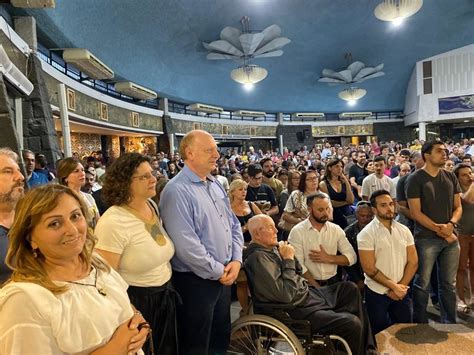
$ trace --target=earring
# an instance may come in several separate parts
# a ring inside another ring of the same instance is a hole
[[[37,250],[38,249],[33,249],[32,252],[34,258],[37,258],[38,257]]]

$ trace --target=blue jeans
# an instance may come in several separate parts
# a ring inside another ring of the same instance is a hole
[[[371,326],[374,335],[394,324],[399,323],[412,323],[413,315],[412,301],[408,294],[407,294],[403,300],[397,301],[393,300],[386,295],[379,294],[371,290],[366,285],[365,290],[365,303]]]
[[[458,242],[449,244],[441,238],[417,237],[415,242],[419,260],[418,265],[418,269],[414,278],[413,286],[414,320],[415,323],[428,323],[428,318],[426,310],[428,302],[430,279],[434,264],[438,261],[439,291],[441,318],[441,322],[446,323],[456,323],[456,297],[455,286],[457,270],[459,262],[459,256],[460,248]]]

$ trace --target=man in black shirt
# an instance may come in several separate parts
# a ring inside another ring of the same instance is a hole
[[[425,164],[423,168],[411,173],[407,179],[406,192],[410,213],[415,223],[415,240],[419,261],[418,269],[413,282],[414,317],[414,323],[427,323],[428,319],[426,309],[429,295],[428,290],[434,263],[438,262],[439,289],[441,312],[441,321],[445,323],[456,323],[456,300],[455,283],[457,270],[459,262],[459,244],[456,237],[453,233],[462,214],[462,209],[460,195],[461,189],[454,174],[443,169],[447,156],[446,146],[441,141],[432,141],[424,144],[421,151]]]
[[[349,170],[349,179],[352,187],[358,191],[359,196],[361,195],[362,181],[367,175],[364,166],[367,160],[367,154],[361,150],[357,152],[357,163],[351,166]]]
[[[250,164],[248,168],[249,182],[247,190],[246,200],[255,202],[262,212],[270,216],[275,216],[279,214],[279,210],[275,195],[271,187],[263,183],[262,184],[263,174],[263,170],[260,164]]]
[[[18,201],[24,195],[24,186],[25,180],[18,165],[18,158],[17,154],[8,148],[0,148],[0,284],[4,282],[10,275],[11,271],[4,263],[8,247],[8,240],[7,235],[10,228],[13,223],[15,212],[15,207]]]

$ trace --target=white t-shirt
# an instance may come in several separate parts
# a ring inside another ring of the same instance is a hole
[[[391,178],[385,175],[381,178],[379,178],[373,173],[364,178],[362,185],[362,190],[361,192],[362,196],[366,196],[369,198],[374,191],[383,189],[389,192],[391,197],[396,201],[396,187]]]
[[[101,295],[95,287],[83,284],[94,285],[96,278],[96,270],[94,267],[91,272],[86,278],[76,281],[82,285],[67,283],[69,290],[63,294],[55,295],[48,290],[34,283],[22,282],[12,282],[4,286],[0,291],[0,354],[87,354],[106,344],[111,338],[118,326],[127,321],[133,316],[133,311],[126,291],[128,286],[116,271],[112,270],[109,274],[103,271],[97,271],[97,287],[106,289],[106,296]]]
[[[81,191],[81,195],[88,209],[89,216],[91,220],[90,221],[90,227],[94,228],[96,226],[99,215],[98,208],[94,199],[92,195]]]
[[[327,280],[337,274],[337,265],[333,264],[321,263],[314,262],[309,257],[310,250],[320,250],[321,244],[328,254],[332,255],[336,255],[338,251],[348,259],[349,265],[353,265],[357,261],[357,257],[353,248],[347,239],[343,230],[337,225],[331,222],[326,222],[323,228],[319,231],[312,226],[310,221],[307,219],[294,226],[289,235],[288,240],[295,250],[295,255],[302,267],[304,273],[309,270],[312,276],[317,280]]]
[[[407,261],[407,246],[414,245],[414,239],[410,231],[407,227],[396,221],[392,221],[391,233],[376,217],[357,235],[358,250],[366,250],[375,251],[375,267],[379,270],[386,276],[393,281],[398,282],[402,279]],[[373,291],[380,294],[385,294],[389,289],[371,278],[365,273],[365,284]]]
[[[95,229],[95,233],[98,239],[96,248],[121,255],[118,270],[120,274],[129,285],[143,287],[156,286],[160,286],[170,280],[172,272],[170,262],[175,250],[172,242],[163,227],[161,230],[166,240],[166,244],[163,246],[158,245],[146,228],[145,221],[136,216],[126,208],[117,206],[111,206],[100,219]]]

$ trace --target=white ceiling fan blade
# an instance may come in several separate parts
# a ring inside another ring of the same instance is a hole
[[[216,41],[211,42],[208,46],[213,50],[218,51],[224,53],[233,55],[238,56],[243,56],[244,54],[243,52],[235,47],[230,43],[224,40],[218,40]]]
[[[330,69],[323,69],[322,75],[325,77],[332,79],[336,79],[342,81],[342,82],[346,82],[346,78],[338,72],[336,72]]]
[[[228,54],[216,53],[210,53],[205,57],[209,60],[219,60],[234,59],[238,59],[241,57]]]
[[[378,65],[374,68],[378,71],[380,71],[384,68],[384,64],[382,63]]]
[[[356,80],[354,78],[354,82],[362,82],[366,80],[371,79],[385,75],[385,73],[383,72],[376,72],[372,74],[364,77],[360,79]]]
[[[258,49],[255,53],[257,55],[262,54],[266,52],[268,52],[279,49],[291,42],[291,40],[285,37],[280,37],[271,41],[262,47]]]
[[[260,44],[264,37],[265,36],[261,33],[245,33],[239,36],[239,38],[240,44],[242,49],[245,54],[253,54],[257,48]]]
[[[353,76],[354,78],[357,74],[358,73],[365,68],[365,64],[359,61],[357,61],[350,64],[347,69],[351,71],[352,78]]]
[[[323,77],[317,80],[320,82],[331,83],[336,83],[341,84],[345,83],[345,81],[338,79],[326,77]]]
[[[261,32],[264,36],[264,38],[262,41],[262,45],[264,45],[276,38],[278,38],[281,34],[281,29],[278,25],[274,24],[266,28]]]
[[[241,31],[237,28],[231,27],[228,26],[223,29],[220,34],[220,39],[223,40],[227,41],[232,44],[235,48],[241,49],[240,45],[239,36],[241,35]]]
[[[283,52],[282,50],[275,50],[277,51],[268,52],[263,54],[257,55],[254,56],[254,58],[274,57],[282,56]]]
[[[375,68],[369,67],[365,68],[364,68],[358,72],[356,76],[353,79],[354,82],[363,78],[376,72]]]
[[[338,73],[344,81],[348,82],[348,83],[352,81],[352,72],[349,70],[343,70]]]

